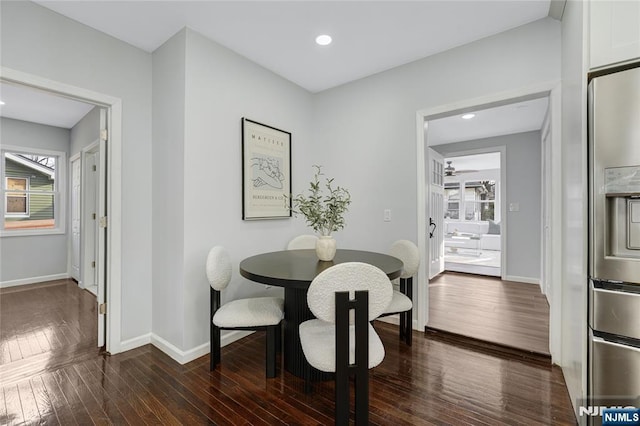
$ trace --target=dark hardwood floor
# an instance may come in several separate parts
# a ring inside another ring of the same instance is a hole
[[[87,357],[95,357],[99,352],[97,345],[97,308],[96,297],[87,291],[81,290],[73,280],[68,279],[36,284],[0,289],[0,383],[12,383],[24,377],[36,374]]]
[[[333,382],[315,383],[312,394],[305,394],[303,381],[280,369],[278,377],[266,380],[264,370],[264,333],[256,333],[222,349],[222,363],[215,371],[210,372],[208,355],[182,366],[151,345],[112,356],[95,353],[74,358],[72,362],[59,363],[33,373],[26,373],[0,385],[0,424],[133,424],[195,424],[318,425],[333,424]],[[439,338],[438,334],[414,332],[413,347],[408,347],[398,339],[397,326],[378,322],[375,326],[385,344],[386,356],[382,364],[370,372],[370,422],[375,425],[498,425],[502,424],[541,425],[576,424],[575,418],[560,368],[525,361],[497,352],[471,347],[455,340]],[[25,309],[15,309],[10,316],[14,325],[31,319]],[[37,298],[41,290],[33,290],[30,298]],[[5,328],[3,308],[1,328]],[[21,339],[14,331],[11,339]]]
[[[549,306],[545,296],[541,293],[538,285],[502,281],[498,278],[452,272],[446,272],[432,280],[429,285],[429,328],[445,331],[538,354],[549,355]]]

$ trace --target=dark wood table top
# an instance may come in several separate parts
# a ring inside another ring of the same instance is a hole
[[[357,250],[338,249],[333,261],[319,261],[314,249],[306,250],[287,250],[256,255],[245,259],[239,264],[240,274],[244,277],[255,282],[289,288],[307,289],[312,280],[322,271],[336,264],[348,262],[361,262],[373,265],[381,269],[391,279],[398,278],[401,274],[403,264],[401,260],[395,257],[380,253]]]

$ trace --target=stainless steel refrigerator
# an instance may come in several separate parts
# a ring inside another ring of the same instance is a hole
[[[595,77],[589,83],[589,203],[589,354],[588,386],[589,402],[592,406],[640,406],[640,319],[640,63],[637,67]],[[602,419],[592,415],[592,424],[599,424]]]

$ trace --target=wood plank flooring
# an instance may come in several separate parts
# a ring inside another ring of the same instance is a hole
[[[429,286],[429,318],[428,327],[535,353],[549,356],[549,305],[537,285],[503,281],[498,278],[448,272],[433,279]]]
[[[79,289],[77,283],[71,280],[57,280],[44,283],[0,289],[0,383],[11,383],[33,374],[86,357],[92,357],[98,354],[97,341],[97,306],[96,297],[86,291]]]
[[[303,381],[280,369],[278,377],[266,380],[264,366],[264,332],[255,334],[222,348],[222,363],[215,371],[210,372],[208,355],[181,366],[151,345],[112,356],[96,353],[92,356],[55,366],[0,386],[0,424],[55,424],[68,425],[103,424],[234,425],[241,424],[264,425],[318,425],[333,424],[333,382],[315,383],[312,394],[305,394]],[[409,347],[399,341],[397,326],[376,321],[375,326],[385,344],[386,356],[383,363],[370,372],[370,423],[374,425],[575,425],[576,421],[561,370],[548,364],[543,366],[441,339],[437,335],[414,332],[413,346]],[[26,316],[14,311],[13,316]]]

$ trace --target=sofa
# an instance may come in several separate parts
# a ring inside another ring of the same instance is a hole
[[[501,231],[499,222],[487,221],[463,221],[449,220],[445,219],[444,224],[444,228],[445,236],[448,236],[464,234],[474,234],[480,236],[479,245],[479,250],[501,250]]]

